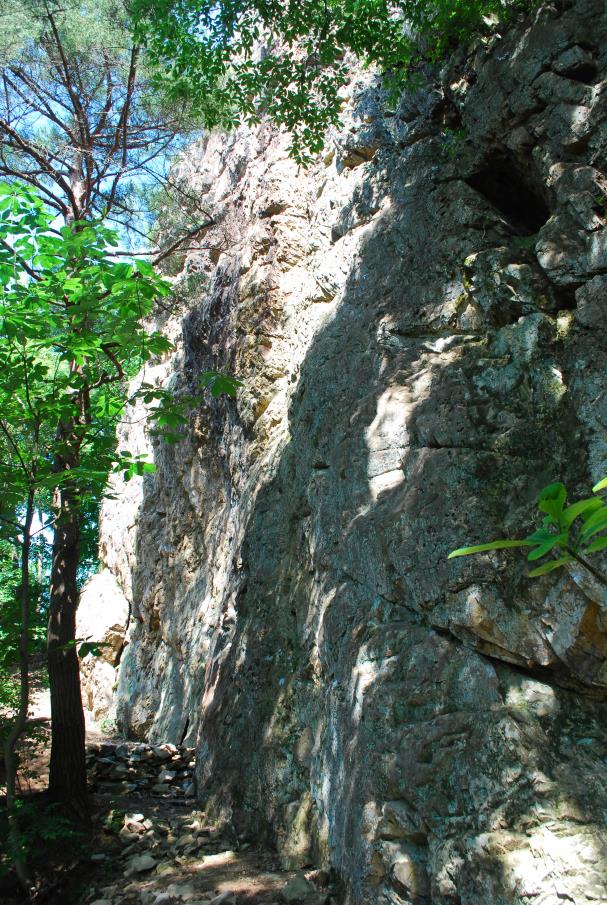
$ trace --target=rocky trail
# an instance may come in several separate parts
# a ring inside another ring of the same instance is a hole
[[[276,855],[240,834],[238,827],[210,822],[195,797],[194,748],[169,744],[150,745],[109,736],[86,710],[87,764],[92,811],[92,835],[83,842],[77,839],[50,840],[46,850],[31,853],[53,863],[55,873],[40,885],[39,901],[48,905],[220,905],[272,905],[277,904],[332,905],[337,895],[325,871],[283,871]],[[23,792],[33,796],[43,795],[47,785],[50,748],[50,702],[47,690],[40,686],[34,695],[30,715],[37,726],[36,741],[23,750],[20,779]],[[0,883],[1,905],[17,905],[19,894]]]
[[[298,873],[281,871],[274,855],[241,838],[236,827],[210,824],[194,799],[193,750],[168,744],[156,746],[118,741],[105,741],[89,745],[88,766],[94,793],[96,833],[90,856],[91,871],[79,902],[97,905],[172,905],[183,902],[197,905],[250,903],[301,902],[314,905],[332,901],[332,892],[325,872]]]

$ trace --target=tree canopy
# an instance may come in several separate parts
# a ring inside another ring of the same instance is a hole
[[[137,191],[152,180],[164,183],[171,162],[195,126],[187,111],[189,107],[152,90],[150,72],[134,34],[124,0],[5,0],[0,37],[0,64],[3,72],[0,94],[0,177],[20,179],[35,187],[45,202],[66,220],[84,220],[102,216],[125,227],[124,234],[132,234],[145,217],[147,192]]]
[[[436,60],[459,41],[530,4],[531,0],[308,0],[221,0],[133,0],[132,10],[137,26],[137,36],[158,68],[154,84],[178,102],[187,100],[207,127],[230,126],[242,120],[254,124],[263,113],[292,134],[292,156],[304,163],[322,147],[326,127],[338,121],[341,107],[339,90],[348,78],[348,52],[368,64],[375,64],[386,77],[386,84],[395,95],[423,60]]]

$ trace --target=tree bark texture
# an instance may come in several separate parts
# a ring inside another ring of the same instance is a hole
[[[89,816],[85,755],[85,725],[80,686],[79,664],[75,639],[76,613],[78,602],[77,576],[81,527],[81,517],[71,489],[64,488],[59,491],[59,517],[55,527],[51,576],[50,607],[48,630],[48,666],[51,697],[52,738],[49,783],[49,792],[51,799],[61,804],[79,820],[87,823]]]

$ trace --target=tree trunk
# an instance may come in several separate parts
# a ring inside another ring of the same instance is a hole
[[[78,583],[79,550],[82,522],[82,517],[75,487],[67,483],[56,489],[58,516],[54,528],[50,588],[50,601],[47,640],[48,669],[51,703],[51,752],[49,776],[49,796],[82,823],[89,823],[89,803],[88,799],[85,752],[85,725],[81,694],[79,664],[76,643],[76,613],[79,599]],[[55,466],[59,475],[65,475],[79,464],[79,442],[74,431],[75,421],[68,421],[59,428],[58,440],[66,445],[66,452],[57,455]],[[74,197],[78,196],[83,177],[81,153],[76,153],[73,163],[70,182]],[[80,367],[72,360],[69,370],[78,371]],[[65,220],[69,226],[75,221],[69,215]],[[74,219],[79,220],[79,211],[73,210]]]
[[[48,667],[51,698],[52,735],[49,786],[50,798],[61,804],[80,821],[88,822],[89,815],[85,758],[85,725],[81,696],[79,666],[75,639],[76,613],[78,602],[77,578],[81,521],[78,504],[71,489],[63,487],[59,492],[59,517],[55,525],[51,574],[50,607],[48,629]]]
[[[20,828],[19,815],[16,805],[16,790],[17,760],[15,748],[26,726],[29,706],[29,640],[30,594],[29,563],[31,540],[31,528],[34,511],[34,491],[30,489],[28,494],[21,546],[21,581],[20,592],[21,616],[19,657],[20,675],[20,704],[15,721],[4,741],[4,754],[6,774],[6,796],[10,849],[17,876],[28,897],[33,889],[25,855],[20,849]]]

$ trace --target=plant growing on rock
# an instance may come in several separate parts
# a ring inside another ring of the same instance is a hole
[[[593,495],[566,506],[568,492],[564,484],[557,482],[544,487],[538,496],[537,507],[543,515],[541,526],[524,539],[501,539],[482,544],[459,548],[449,554],[449,559],[496,550],[519,548],[531,548],[527,556],[529,563],[541,562],[528,573],[529,577],[538,577],[558,569],[573,561],[578,563],[607,588],[607,576],[586,558],[607,549],[607,505],[598,494],[607,488],[607,477],[593,486]]]

